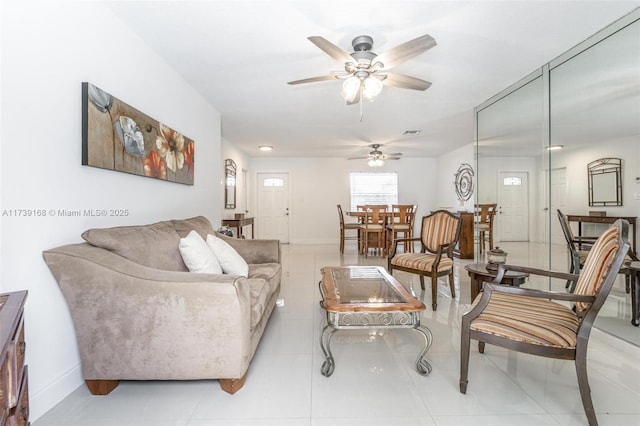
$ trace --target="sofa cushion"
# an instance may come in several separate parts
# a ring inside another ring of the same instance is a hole
[[[108,250],[139,264],[158,269],[176,271],[187,271],[178,247],[180,238],[176,232],[174,227],[169,220],[148,225],[89,229],[82,234],[82,238],[92,245]]]
[[[207,244],[213,251],[221,266],[223,273],[248,277],[249,268],[247,262],[239,255],[237,251],[226,242],[215,236],[210,234],[208,235],[206,240]]]
[[[180,237],[186,237],[191,230],[195,230],[201,235],[203,239],[206,239],[208,234],[214,234],[213,228],[210,222],[206,217],[202,216],[199,216],[191,218],[171,221],[177,233]]]
[[[196,230],[192,230],[186,237],[180,239],[179,248],[183,260],[190,272],[218,274],[222,274],[222,270],[220,264],[215,255],[205,241]]]

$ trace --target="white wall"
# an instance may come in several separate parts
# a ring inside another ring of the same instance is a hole
[[[295,244],[333,244],[339,241],[338,222],[336,205],[341,204],[344,210],[348,210],[350,205],[350,190],[349,173],[356,171],[371,171],[364,161],[350,161],[340,158],[251,158],[251,169],[254,182],[257,172],[288,172],[290,177],[291,196],[292,204],[290,208],[290,243]],[[404,158],[398,161],[388,161],[379,171],[398,171],[399,203],[418,204],[418,218],[436,207],[437,189],[434,184],[438,175],[435,158]],[[258,236],[260,231],[256,228]]]
[[[64,244],[81,241],[80,233],[87,228],[150,223],[155,221],[204,214],[215,224],[220,223],[220,114],[171,69],[103,4],[91,2],[40,2],[4,1],[2,17],[1,204],[2,217],[0,290],[5,292],[25,289],[29,291],[26,307],[26,358],[29,365],[31,420],[35,420],[82,383],[75,337],[67,307],[55,282],[41,256],[43,250]],[[81,166],[81,83],[88,81],[195,140],[195,185],[189,186],[89,167]],[[129,210],[127,217],[62,217],[48,214],[44,217],[18,217],[9,213],[21,209],[42,209],[46,212],[61,209],[117,209]]]
[[[473,212],[474,208],[475,193],[477,185],[477,173],[474,161],[474,144],[472,143],[466,145],[437,158],[437,163],[438,171],[436,185],[438,192],[437,207],[448,207],[452,210]],[[473,179],[474,185],[474,192],[470,199],[461,203],[458,199],[455,187],[455,176],[459,168],[463,164],[469,164],[474,170],[474,175]]]
[[[624,140],[610,140],[605,144],[583,148],[573,147],[552,155],[552,167],[567,167],[568,196],[567,205],[567,213],[575,215],[588,215],[590,211],[605,211],[608,216],[631,216],[640,217],[640,200],[635,198],[636,193],[640,198],[640,181],[635,180],[640,176],[640,147],[634,136]],[[622,158],[623,206],[592,207],[588,206],[588,192],[587,165],[594,160],[607,157]],[[584,232],[593,235],[599,235],[599,229],[589,229],[600,225],[584,224]],[[640,226],[640,221],[635,223]],[[640,243],[639,237],[636,243]]]

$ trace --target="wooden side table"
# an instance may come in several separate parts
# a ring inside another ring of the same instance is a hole
[[[487,270],[486,268],[486,264],[482,263],[471,264],[465,265],[465,269],[468,271],[471,282],[471,301],[473,302],[481,290],[483,282],[491,282],[497,277],[497,271]],[[527,278],[529,277],[529,274],[515,271],[506,271],[504,276],[500,283],[503,284],[513,286],[519,286],[525,283]]]
[[[237,238],[245,238],[242,231],[242,227],[250,225],[251,227],[251,238],[254,239],[254,217],[249,218],[237,219],[223,219],[221,222],[222,226],[226,226],[231,227],[236,229],[236,234]]]
[[[630,276],[630,286],[632,315],[631,324],[635,326],[640,326],[640,261],[634,261],[629,264],[624,266],[621,271]]]

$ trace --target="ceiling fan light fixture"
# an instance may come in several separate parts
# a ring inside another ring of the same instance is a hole
[[[380,158],[371,158],[368,160],[368,164],[369,166],[374,168],[381,167],[384,165],[384,161]]]
[[[364,99],[371,102],[376,99],[381,92],[383,87],[383,83],[378,79],[374,77],[367,77],[363,83],[363,91],[362,95]]]
[[[357,76],[352,76],[346,79],[345,79],[342,86],[342,90],[341,94],[344,99],[348,102],[353,102],[356,98],[360,90],[361,81]]]

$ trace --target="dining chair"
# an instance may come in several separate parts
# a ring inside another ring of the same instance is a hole
[[[432,309],[437,311],[437,278],[443,276],[448,276],[449,284],[452,298],[455,298],[455,291],[453,269],[453,251],[459,239],[461,224],[461,218],[445,210],[438,210],[422,218],[422,225],[419,237],[405,238],[399,238],[395,240],[388,257],[388,270],[391,275],[394,270],[399,270],[419,275],[420,282],[422,290],[425,290],[424,277],[428,275],[431,279],[432,291]],[[420,241],[421,249],[419,253],[397,253],[398,244],[414,243]]]
[[[392,245],[395,240],[400,237],[405,238],[409,238],[413,236],[413,231],[412,227],[416,209],[416,205],[405,205],[395,204],[392,205],[390,214],[386,224],[387,234],[387,242],[388,246]],[[403,252],[413,252],[413,243],[403,244]]]
[[[344,252],[344,246],[345,240],[358,240],[359,229],[360,225],[359,223],[350,223],[345,221],[344,213],[342,208],[339,203],[337,206],[339,218],[340,230],[340,253],[343,254]],[[347,235],[345,231],[355,231],[355,235]]]
[[[369,208],[383,208],[387,209],[388,207],[387,205],[379,204],[367,204],[363,205],[357,205],[356,207],[357,211],[362,214],[359,217],[359,221],[364,224],[366,210]]]
[[[621,218],[599,237],[589,252],[583,268],[578,275],[510,265],[500,265],[495,280],[491,283],[485,283],[484,290],[473,303],[472,309],[462,316],[461,329],[460,392],[466,394],[468,385],[470,339],[478,340],[479,353],[484,353],[485,343],[520,352],[551,358],[575,360],[580,396],[590,426],[598,425],[590,393],[587,372],[587,347],[592,326],[613,285],[630,245],[628,239],[629,223]],[[499,285],[506,271],[516,271],[544,277],[576,281],[575,293],[561,293]],[[573,306],[566,306],[569,301]]]
[[[569,222],[566,216],[560,209],[557,209],[557,214],[565,239],[569,253],[569,261],[570,265],[569,269],[569,273],[578,274],[587,257],[589,249],[595,242],[597,238],[585,237],[576,238],[574,235]],[[571,292],[573,292],[575,285],[575,281],[568,280],[565,286]]]
[[[563,234],[567,243],[570,261],[569,273],[578,274],[583,266],[591,247],[595,242],[597,238],[595,237],[574,236],[572,229],[566,216],[561,210],[557,209],[557,213]],[[633,250],[629,249],[623,261],[623,268],[621,268],[620,273],[625,275],[625,289],[626,293],[631,293],[632,303],[635,303],[635,299],[636,295],[631,286],[635,284],[635,275],[634,270],[626,267],[631,263],[639,260],[636,254]],[[565,287],[570,292],[574,292],[576,283],[568,280]],[[636,323],[635,317],[631,320]]]
[[[385,205],[367,205],[365,209],[365,215],[364,222],[359,225],[360,243],[360,252],[368,257],[369,249],[374,248],[378,254],[382,254],[384,256],[386,252],[385,226],[387,206]]]
[[[493,241],[493,224],[497,206],[494,202],[493,204],[475,204],[476,218],[475,228],[478,235],[480,245],[479,248],[481,254],[484,250],[485,242],[488,240],[489,250],[493,250],[494,246]]]

